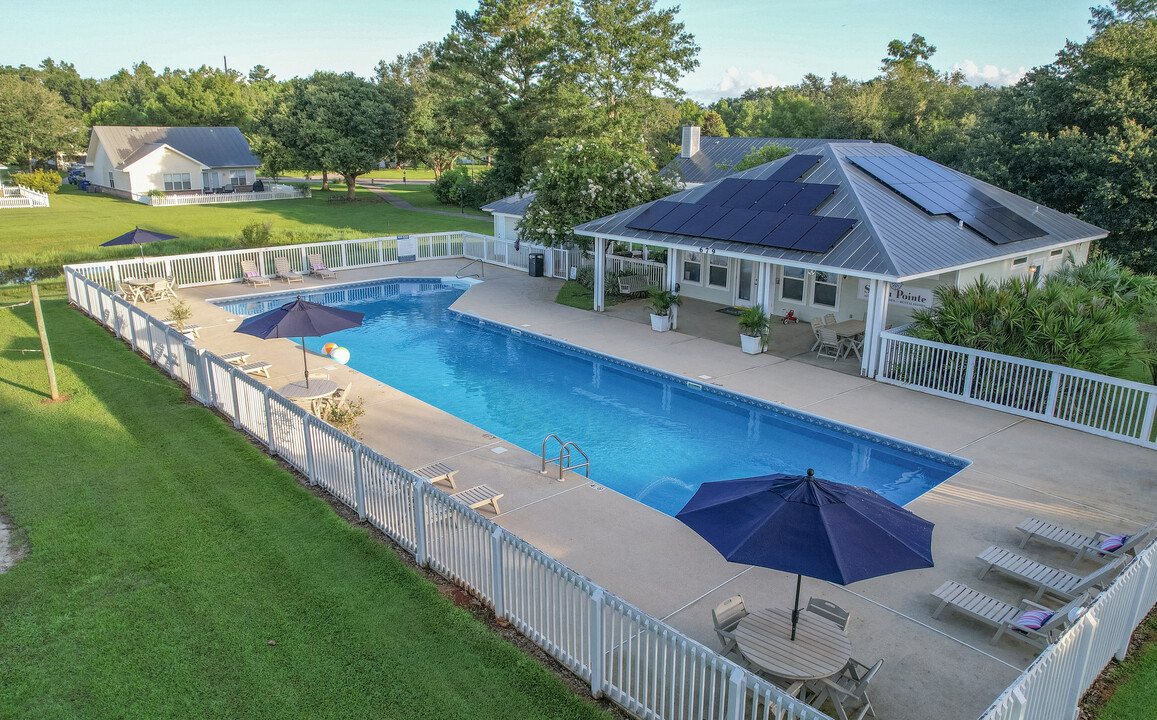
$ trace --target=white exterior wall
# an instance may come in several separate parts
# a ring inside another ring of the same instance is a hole
[[[131,192],[143,194],[155,189],[165,191],[164,175],[172,173],[188,173],[190,177],[190,190],[200,190],[202,186],[202,165],[191,159],[166,147],[145,156],[125,169],[131,177],[131,188],[120,188],[132,190]]]
[[[1068,253],[1072,251],[1078,264],[1087,261],[1090,243],[1080,243],[1058,249],[1033,251],[1011,259],[968,268],[957,272],[956,283],[959,287],[964,287],[973,283],[982,273],[989,281],[998,282],[1009,277],[1027,277],[1031,268],[1039,264],[1042,275],[1053,272],[1062,266]]]
[[[497,213],[492,213],[494,229],[493,233],[495,237],[500,239],[515,240],[518,236],[518,225],[521,217],[512,215]]]

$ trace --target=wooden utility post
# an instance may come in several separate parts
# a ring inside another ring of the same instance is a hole
[[[37,285],[34,281],[31,285],[31,294],[38,331],[48,375],[51,398],[54,402],[60,399],[50,350],[41,308]]]

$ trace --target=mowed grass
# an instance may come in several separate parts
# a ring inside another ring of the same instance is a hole
[[[490,234],[493,229],[482,223],[445,216],[396,209],[367,190],[356,190],[357,202],[345,202],[345,186],[326,192],[314,189],[312,198],[303,199],[172,207],[153,207],[107,195],[79,192],[74,186],[66,185],[51,200],[50,208],[6,209],[0,219],[0,266],[23,267],[54,265],[70,262],[116,258],[139,254],[140,246],[101,248],[100,244],[137,227],[177,236],[177,240],[144,245],[145,255],[164,255],[244,246],[239,238],[243,228],[253,222],[271,223],[275,242],[290,243],[296,241],[286,233],[329,239],[369,237],[384,235],[468,230]]]
[[[464,208],[440,203],[431,191],[431,185],[425,184],[414,184],[393,183],[385,185],[376,186],[388,191],[403,200],[418,208],[456,213],[463,211],[466,216],[478,217],[489,220],[492,216],[487,212],[468,206]]]
[[[590,701],[573,694],[552,674],[444,598],[436,587],[405,566],[390,549],[344,521],[226,423],[186,397],[183,389],[61,300],[44,303],[60,389],[72,399],[48,404],[45,371],[40,355],[10,350],[39,348],[31,307],[0,309],[0,498],[29,552],[0,579],[0,717],[45,718],[335,717],[442,718],[609,718]],[[27,288],[0,290],[0,305],[27,297]]]
[[[1095,716],[1096,720],[1135,720],[1157,716],[1157,654],[1157,615],[1151,614],[1137,631],[1146,638],[1146,642],[1134,653],[1128,656],[1115,670],[1116,688],[1111,698]]]

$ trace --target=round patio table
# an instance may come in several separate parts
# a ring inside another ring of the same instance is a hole
[[[277,392],[286,398],[293,400],[311,400],[331,396],[338,388],[338,383],[332,380],[320,378],[310,380],[308,389],[304,380],[296,381],[278,388]]]
[[[790,680],[812,680],[832,676],[843,668],[851,656],[851,643],[846,633],[833,622],[806,611],[800,612],[795,641],[791,640],[791,609],[774,608],[761,610],[750,614],[741,620],[734,633],[740,652],[753,663],[771,675]]]

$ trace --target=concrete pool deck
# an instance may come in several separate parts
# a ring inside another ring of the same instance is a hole
[[[950,578],[1013,603],[1032,594],[1026,587],[993,574],[981,582],[976,554],[992,544],[1016,547],[1015,524],[1030,514],[1078,529],[1130,532],[1150,522],[1157,479],[1152,450],[870,381],[810,356],[743,355],[737,345],[685,334],[700,322],[719,321],[704,336],[734,339],[735,318],[708,310],[693,322],[688,311],[680,332],[654,333],[627,310],[597,314],[554,304],[561,281],[486,265],[484,278],[454,303],[454,309],[871,430],[967,458],[974,464],[907,506],[936,525],[932,544],[937,567],[838,586],[804,577],[802,597],[821,596],[849,610],[853,657],[869,663],[886,658],[871,693],[879,718],[975,719],[1036,656],[1032,647],[1007,638],[991,646],[987,627],[950,613],[933,620],[931,591]],[[328,375],[366,400],[361,426],[365,443],[408,468],[442,460],[457,469],[460,488],[484,482],[505,495],[497,522],[590,579],[711,648],[718,648],[709,610],[726,597],[742,593],[749,608],[791,606],[795,577],[786,573],[731,564],[681,522],[571,473],[561,482],[539,473],[541,458],[323,356],[310,354],[310,372]],[[236,284],[181,289],[202,329],[197,344],[217,353],[242,349],[273,365],[267,384],[275,388],[301,377],[301,349],[287,339],[266,341],[233,332],[239,318],[201,300],[302,289],[273,280],[272,287],[253,289]],[[434,261],[339,272],[338,283],[397,276],[452,277],[466,261]],[[1072,556],[1030,543],[1025,555],[1064,568]],[[168,304],[142,304],[140,308],[163,317]],[[308,279],[304,290],[335,284]],[[547,407],[542,435],[552,432]],[[598,480],[598,457],[592,457],[592,475]]]

